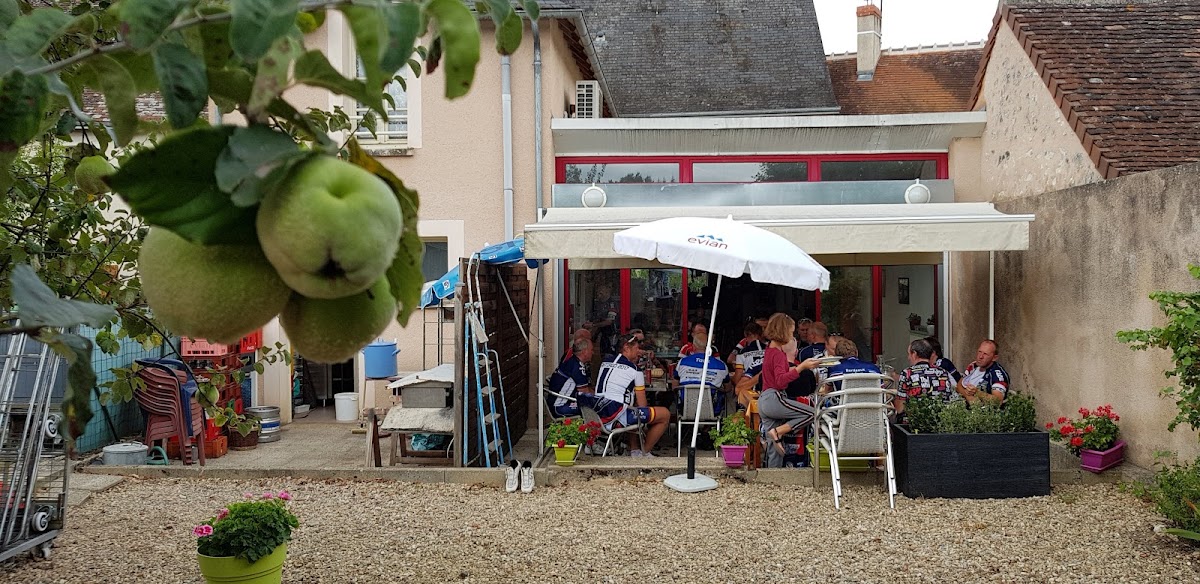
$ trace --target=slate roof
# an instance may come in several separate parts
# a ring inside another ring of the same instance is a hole
[[[914,49],[885,49],[881,55],[872,80],[860,82],[857,77],[857,57],[854,53],[830,55],[827,62],[833,90],[843,114],[852,115],[952,112],[971,111],[973,102],[972,95],[975,79],[983,53],[982,43],[968,45],[921,47]]]
[[[837,105],[829,80],[822,43],[812,0],[573,0],[583,13],[617,116],[634,116],[729,112],[829,109],[835,114]]]
[[[1200,161],[1200,19],[1200,4],[1194,0],[1053,1],[1037,0],[1006,0],[999,10],[987,49],[989,53],[998,25],[1011,28],[1102,176],[1108,178]],[[977,99],[986,65],[986,55],[976,82],[975,95]]]

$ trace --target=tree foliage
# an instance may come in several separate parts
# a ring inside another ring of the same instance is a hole
[[[520,15],[537,18],[536,2],[478,1],[474,12],[459,0],[101,0],[63,1],[0,0],[0,193],[0,316],[0,333],[26,332],[50,343],[72,363],[68,402],[74,403],[73,436],[87,422],[87,398],[95,375],[77,366],[92,349],[85,338],[48,330],[85,322],[34,325],[45,311],[64,307],[53,303],[84,299],[113,308],[98,345],[116,350],[111,326],[119,321],[121,334],[152,340],[156,329],[140,295],[133,264],[146,224],[166,228],[193,242],[203,244],[255,239],[254,216],[258,205],[303,159],[320,154],[341,156],[381,177],[393,190],[405,214],[399,248],[386,277],[400,308],[397,318],[404,325],[419,299],[421,246],[415,229],[418,195],[355,143],[348,117],[342,110],[301,112],[283,96],[298,85],[324,89],[356,101],[370,110],[362,124],[368,132],[395,107],[384,88],[391,82],[404,83],[400,68],[427,73],[444,70],[446,98],[459,98],[469,90],[480,55],[479,14],[486,14],[497,24],[496,50],[509,55],[520,45],[523,27]],[[341,11],[351,30],[364,79],[344,75],[319,51],[304,47],[304,33],[323,23],[326,10]],[[72,181],[72,171],[84,157],[97,154],[120,158],[120,170],[108,181],[133,212],[118,210],[109,195],[84,194]],[[20,303],[7,285],[28,264],[48,285],[46,303]],[[152,93],[161,97],[167,120],[156,123],[139,119],[136,100]],[[210,126],[204,109],[211,101],[221,112],[242,114],[244,127]],[[83,109],[85,91],[102,95],[107,119],[95,119]]]
[[[1152,348],[1171,350],[1174,367],[1164,372],[1165,377],[1176,379],[1178,385],[1161,389],[1161,396],[1175,399],[1178,412],[1169,424],[1168,429],[1173,432],[1179,423],[1188,423],[1193,430],[1200,429],[1200,291],[1183,292],[1167,291],[1157,291],[1150,294],[1149,298],[1156,302],[1166,318],[1166,325],[1159,327],[1119,331],[1116,338],[1121,342],[1126,343],[1134,350],[1146,350]],[[1189,265],[1188,269],[1193,278],[1200,280],[1200,265]]]

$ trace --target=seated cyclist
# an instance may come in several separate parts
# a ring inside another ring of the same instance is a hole
[[[636,364],[643,350],[637,334],[629,334],[621,338],[620,353],[614,356],[606,357],[599,369],[596,386],[595,409],[607,429],[611,431],[619,428],[637,425],[646,425],[645,444],[636,445],[636,436],[631,434],[629,438],[631,457],[654,457],[651,452],[666,430],[670,420],[669,410],[662,407],[648,407],[645,392],[645,377]]]

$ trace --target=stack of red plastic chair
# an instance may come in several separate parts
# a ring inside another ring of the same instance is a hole
[[[196,447],[199,464],[205,465],[203,410],[194,395],[189,401],[191,427],[188,426],[181,399],[181,385],[187,382],[187,373],[152,364],[143,366],[136,374],[144,381],[145,387],[134,392],[146,420],[146,430],[143,442],[152,447],[155,441],[161,440],[165,442],[173,437],[179,440],[182,461],[186,464],[193,463],[192,446]]]

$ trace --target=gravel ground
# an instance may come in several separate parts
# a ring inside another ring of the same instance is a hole
[[[284,582],[638,582],[661,580],[688,582],[770,582],[824,580],[849,582],[1200,582],[1200,551],[1153,532],[1160,519],[1143,503],[1106,485],[1056,487],[1052,496],[1017,500],[915,500],[899,497],[894,512],[879,489],[847,486],[842,512],[834,510],[830,490],[731,483],[705,494],[683,495],[670,492],[658,481],[594,481],[536,490],[532,495],[507,494],[497,489],[444,484],[418,485],[393,482],[171,480],[128,480],[70,510],[68,530],[60,536],[49,560],[20,559],[0,566],[0,581],[18,583],[199,582],[190,527],[244,493],[285,487],[298,497],[292,507],[301,520],[284,569]]]

